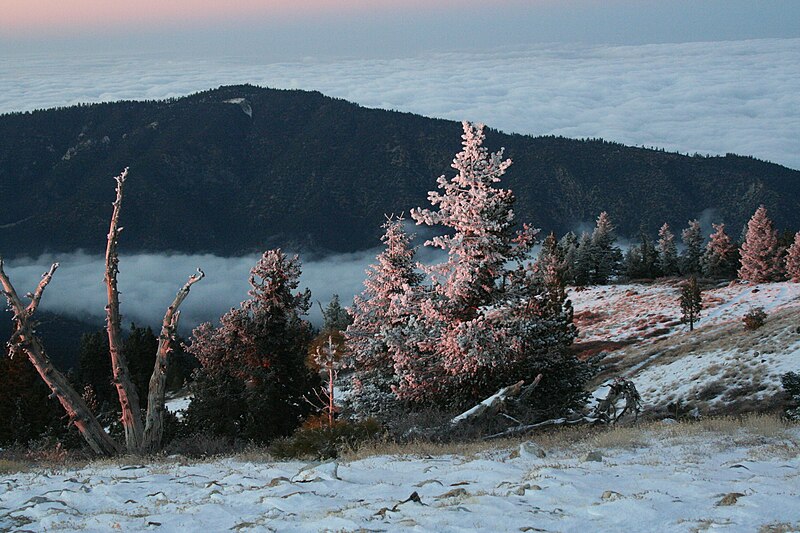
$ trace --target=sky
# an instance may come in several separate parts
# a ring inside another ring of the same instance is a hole
[[[546,42],[572,42],[612,44],[639,44],[800,37],[800,3],[793,0],[328,0],[238,0],[224,3],[214,0],[71,0],[5,0],[0,25],[0,45],[12,54],[31,52],[66,54],[102,50],[147,52],[173,56],[246,55],[278,60],[292,60],[308,56],[317,58],[368,57],[399,57],[412,54],[458,50],[480,51],[501,46],[515,46]]]
[[[100,101],[176,97],[226,84],[249,83],[270,87],[316,90],[364,105],[457,120],[474,120],[508,132],[602,138],[631,145],[660,147],[684,153],[748,154],[800,170],[800,0],[241,0],[226,2],[207,0],[4,0],[0,15],[0,113]],[[257,257],[236,258],[131,255],[121,277],[129,312],[139,323],[153,323],[194,268],[201,265],[208,275],[185,303],[187,324],[211,319],[246,297],[246,274]],[[102,313],[102,258],[71,253],[8,266],[24,286],[34,284],[51,259],[63,264],[43,306],[78,316]],[[374,250],[361,254],[308,260],[303,282],[324,305],[334,291],[347,301],[359,290],[364,270],[374,256]]]

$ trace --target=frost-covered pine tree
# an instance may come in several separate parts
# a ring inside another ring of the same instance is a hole
[[[604,210],[597,218],[596,225],[591,237],[592,251],[594,255],[593,263],[594,263],[590,281],[593,283],[602,284],[608,283],[612,276],[617,273],[620,264],[622,260],[622,253],[620,249],[615,246],[616,238],[613,225],[608,214]]]
[[[455,156],[452,166],[458,173],[450,180],[443,176],[438,179],[439,191],[428,194],[434,209],[415,209],[410,213],[418,224],[443,227],[446,233],[425,243],[447,251],[448,259],[444,263],[425,268],[430,277],[430,287],[401,297],[414,312],[402,334],[411,350],[399,353],[394,365],[399,377],[398,395],[412,403],[462,406],[483,398],[510,382],[532,378],[531,373],[545,369],[552,353],[562,353],[563,344],[572,342],[575,330],[564,325],[572,320],[563,306],[559,313],[551,312],[545,284],[524,263],[537,233],[526,226],[516,233],[512,191],[495,187],[511,163],[500,152],[490,153],[483,146],[483,127],[464,122],[463,150]]]
[[[432,287],[425,303],[421,302],[418,328],[425,330],[428,341],[422,343],[423,352],[415,355],[415,360],[398,361],[404,369],[399,392],[420,398],[426,394],[430,380],[421,381],[418,377],[430,372],[442,374],[439,380],[445,388],[471,398],[485,392],[490,369],[496,367],[499,361],[509,362],[511,352],[504,338],[502,318],[496,311],[516,286],[515,279],[508,270],[508,264],[521,265],[534,242],[537,231],[524,226],[520,233],[515,231],[516,222],[512,208],[514,197],[510,190],[495,187],[512,162],[503,158],[503,151],[491,153],[483,146],[484,136],[483,126],[463,122],[463,150],[456,155],[451,166],[457,173],[452,179],[440,175],[437,181],[440,191],[430,191],[428,198],[434,208],[414,208],[410,214],[417,224],[443,227],[448,233],[432,238],[424,244],[440,248],[448,253],[447,261],[427,268]],[[487,319],[488,311],[495,319]]]
[[[554,233],[551,232],[544,240],[536,261],[535,268],[536,275],[546,283],[548,279],[552,279],[556,275],[560,283],[563,283],[565,267],[564,263],[562,259],[557,240]]]
[[[675,241],[675,237],[667,223],[664,223],[659,232],[659,237],[657,245],[658,261],[658,268],[662,276],[673,276],[679,274],[677,247]]]
[[[689,220],[689,226],[682,231],[682,239],[685,246],[681,258],[681,270],[684,275],[700,275],[702,272],[702,262],[704,238],[699,220]]]
[[[705,276],[713,278],[732,278],[736,276],[737,256],[738,251],[736,246],[725,231],[725,223],[721,224],[712,224],[714,231],[710,236],[709,240],[702,258],[702,269]]]
[[[738,271],[740,279],[756,283],[760,283],[780,280],[783,273],[783,267],[781,253],[778,247],[777,232],[768,216],[766,209],[762,204],[756,211],[748,223],[746,236],[740,250],[740,267]]]
[[[800,232],[797,232],[794,237],[793,244],[789,247],[786,258],[786,274],[789,279],[794,282],[800,282]]]
[[[356,296],[351,312],[353,322],[347,327],[346,334],[347,345],[351,355],[349,365],[353,370],[353,389],[350,396],[350,405],[358,414],[381,417],[388,415],[395,406],[397,399],[393,389],[397,384],[394,366],[396,351],[392,347],[397,329],[404,326],[407,320],[408,310],[400,296],[413,290],[420,283],[422,276],[415,269],[415,251],[411,245],[411,237],[405,232],[403,217],[389,217],[383,226],[384,234],[381,239],[385,247],[376,258],[376,262],[369,267],[361,296]]]
[[[497,280],[502,278],[508,262],[522,260],[532,245],[537,233],[526,226],[515,236],[515,219],[512,207],[515,198],[510,190],[494,187],[511,164],[511,159],[503,159],[503,150],[490,154],[483,144],[484,139],[483,126],[463,122],[463,150],[457,154],[451,166],[458,172],[450,181],[443,175],[437,179],[440,191],[431,191],[427,197],[435,209],[415,208],[410,213],[417,224],[447,228],[451,232],[428,240],[425,244],[439,248],[448,252],[448,261],[430,270],[434,289],[447,300],[453,312],[463,314],[463,318],[472,318],[478,306],[490,303],[495,296]]]

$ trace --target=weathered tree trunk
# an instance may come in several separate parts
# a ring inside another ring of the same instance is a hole
[[[117,279],[119,258],[117,252],[118,238],[122,228],[118,227],[119,218],[122,204],[123,190],[128,171],[127,167],[117,178],[116,197],[107,242],[105,279],[108,302],[106,307],[107,323],[107,329],[114,382],[119,398],[121,410],[121,417],[125,433],[126,448],[129,453],[140,453],[143,439],[143,426],[138,395],[129,374],[127,362],[122,350],[122,343],[120,325],[119,300],[119,294],[117,286]]]
[[[180,290],[166,312],[162,324],[155,364],[149,383],[147,409],[143,445],[143,451],[154,452],[160,448],[163,434],[163,415],[164,411],[166,382],[169,360],[169,355],[173,349],[172,345],[174,341],[180,316],[179,307],[187,296],[192,285],[204,277],[204,272],[198,268],[198,274],[191,276],[187,282]]]
[[[119,447],[107,433],[86,404],[82,397],[74,389],[64,375],[55,368],[47,356],[39,340],[35,335],[30,319],[38,306],[45,288],[52,278],[53,274],[58,267],[58,263],[53,264],[48,272],[44,275],[35,292],[31,296],[31,303],[24,307],[3,268],[3,261],[0,257],[0,282],[3,288],[3,292],[14,314],[16,330],[9,343],[12,349],[18,348],[25,352],[42,379],[62,405],[73,423],[95,453],[106,455],[113,455],[119,452]]]

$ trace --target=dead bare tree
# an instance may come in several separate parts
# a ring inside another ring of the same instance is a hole
[[[178,309],[188,294],[192,285],[204,277],[204,272],[198,268],[197,274],[191,276],[187,282],[180,290],[166,312],[162,324],[155,364],[149,383],[147,408],[143,447],[145,451],[155,452],[160,446],[163,434],[163,415],[165,408],[165,394],[169,355],[173,350],[180,314]]]
[[[328,422],[328,427],[332,427],[337,409],[335,402],[335,382],[338,376],[339,370],[339,364],[337,360],[337,348],[333,341],[332,335],[329,335],[326,343],[322,346],[318,346],[313,357],[314,362],[319,366],[321,372],[325,374],[327,381],[326,385],[321,388],[314,390],[315,401],[304,396],[305,401],[310,404],[313,408],[320,411],[326,415]]]
[[[113,455],[120,451],[118,444],[110,437],[88,407],[82,397],[75,390],[63,374],[57,370],[48,357],[40,341],[36,335],[32,317],[37,308],[45,289],[59,265],[55,262],[44,275],[34,293],[27,296],[32,299],[28,306],[24,306],[3,267],[3,261],[0,257],[0,282],[3,288],[3,293],[12,311],[15,330],[8,344],[12,354],[24,352],[51,391],[53,397],[57,398],[67,413],[70,419],[94,452],[103,455]]]
[[[163,432],[164,395],[169,354],[172,350],[180,314],[178,309],[187,296],[192,285],[205,276],[200,268],[179,291],[164,316],[155,363],[149,386],[146,419],[142,419],[139,398],[130,376],[126,359],[122,350],[117,279],[119,259],[117,251],[119,235],[122,229],[119,225],[124,186],[128,172],[127,167],[117,178],[116,197],[107,241],[105,279],[108,302],[106,307],[107,329],[114,381],[118,394],[122,413],[121,417],[125,432],[125,450],[133,455],[160,449]],[[31,318],[39,304],[44,290],[58,267],[57,262],[44,275],[35,292],[28,295],[32,302],[26,307],[21,302],[10,280],[3,270],[3,263],[0,257],[0,279],[5,297],[14,313],[15,331],[8,344],[12,352],[24,351],[54,395],[60,402],[92,450],[101,455],[115,455],[123,448],[111,438],[67,379],[52,365],[35,333]]]
[[[119,227],[119,220],[122,204],[123,190],[128,171],[127,167],[120,175],[115,177],[117,183],[116,193],[107,241],[105,260],[106,265],[105,280],[108,303],[106,307],[106,326],[109,343],[109,350],[113,375],[113,382],[117,391],[121,409],[121,418],[124,429],[126,446],[129,453],[137,453],[141,448],[143,440],[143,425],[140,413],[140,403],[136,389],[130,377],[126,359],[123,354],[119,306],[119,295],[117,280],[119,259],[117,251],[119,235],[123,228]]]

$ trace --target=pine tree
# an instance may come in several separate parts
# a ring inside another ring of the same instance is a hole
[[[577,286],[585,286],[591,284],[594,279],[595,251],[591,236],[588,232],[583,232],[577,245],[575,262],[573,271],[574,281]]]
[[[714,231],[711,235],[702,259],[703,272],[705,276],[713,278],[724,278],[728,279],[736,276],[737,256],[738,252],[737,248],[725,231],[725,224],[712,224]]]
[[[665,222],[659,231],[659,238],[657,246],[658,258],[658,270],[662,276],[673,276],[679,274],[677,247],[676,247],[674,234],[672,233],[668,224]]]
[[[403,348],[401,343],[391,343],[396,329],[403,327],[407,318],[408,310],[398,297],[414,289],[422,281],[422,275],[415,270],[415,251],[411,246],[411,237],[405,231],[402,217],[389,217],[383,226],[384,234],[382,238],[385,248],[368,269],[363,292],[355,298],[352,310],[352,323],[348,326],[345,334],[348,348],[351,354],[349,365],[353,370],[353,390],[350,396],[350,407],[361,415],[368,415],[385,418],[397,407],[397,398],[393,390],[398,384],[394,368],[396,351]]]
[[[535,270],[537,276],[545,283],[550,279],[557,277],[560,283],[563,283],[565,267],[563,263],[555,234],[551,232],[544,240],[536,261]]]
[[[608,283],[612,276],[616,274],[622,259],[622,253],[620,249],[615,246],[616,237],[614,233],[614,227],[608,215],[604,210],[598,217],[595,228],[591,237],[592,250],[594,255],[593,266],[593,270],[590,277],[591,283],[604,284]]]
[[[346,310],[341,305],[338,294],[333,294],[330,303],[322,310],[323,324],[323,331],[328,333],[346,330],[348,326],[352,323],[352,319]]]
[[[762,283],[780,280],[783,273],[783,267],[781,253],[777,245],[777,232],[768,216],[766,209],[762,204],[756,211],[748,223],[746,236],[741,248],[740,267],[738,271],[740,279],[755,283]]]
[[[28,360],[20,354],[11,357],[2,352],[0,356],[0,446],[6,447],[15,444],[26,444],[47,434],[64,434],[68,423],[63,418],[63,411],[56,400],[49,399],[50,392]]]
[[[565,284],[570,285],[576,283],[576,277],[575,272],[576,268],[578,244],[578,239],[575,233],[571,231],[564,235],[558,244],[559,257],[564,267],[563,274],[563,279]]]
[[[411,216],[420,224],[444,226],[446,235],[431,239],[425,244],[441,248],[449,254],[447,262],[425,269],[430,276],[430,286],[405,293],[398,298],[410,312],[405,324],[394,338],[403,341],[408,350],[398,352],[394,360],[399,382],[395,390],[402,399],[418,405],[433,402],[438,405],[463,406],[485,397],[513,381],[532,379],[560,357],[574,337],[570,313],[563,302],[556,314],[545,281],[524,263],[537,232],[525,226],[515,236],[512,191],[494,187],[512,161],[502,159],[502,152],[490,154],[483,146],[483,127],[464,123],[463,150],[456,157],[452,166],[458,173],[449,181],[443,175],[438,181],[441,192],[430,192],[429,199],[436,209],[414,209]],[[583,384],[577,374],[564,371],[564,377]]]
[[[702,274],[702,267],[701,262],[703,254],[703,250],[704,238],[702,234],[702,229],[698,220],[690,220],[688,227],[682,231],[682,238],[685,248],[681,257],[681,272],[685,275],[691,275],[693,276]]]
[[[797,232],[794,237],[794,240],[788,251],[786,258],[786,274],[789,279],[794,282],[800,282],[800,232]]]
[[[643,226],[639,234],[639,244],[630,247],[626,253],[624,262],[626,274],[629,279],[648,279],[657,277],[658,269],[658,256],[655,246]]]
[[[303,399],[318,383],[307,369],[304,363],[311,335],[311,325],[303,318],[310,306],[309,291],[295,292],[299,284],[300,264],[298,257],[289,258],[278,249],[265,252],[251,272],[249,298],[221,317],[219,328],[206,323],[195,329],[189,351],[197,357],[202,366],[193,385],[194,398],[187,410],[185,421],[190,431],[214,433],[228,438],[267,442],[275,437],[289,435],[309,412],[309,407]]]
[[[681,321],[690,325],[690,331],[693,331],[694,325],[699,319],[702,308],[702,300],[701,291],[695,276],[691,276],[683,285],[681,289],[680,302],[682,313]]]

